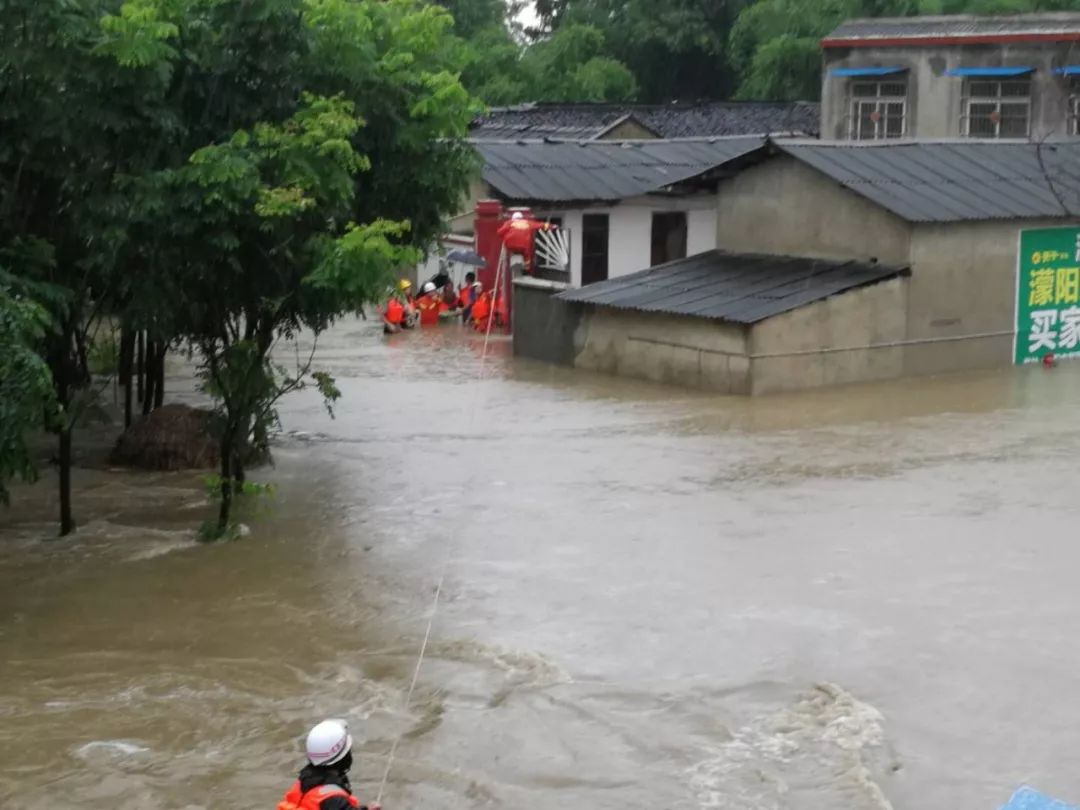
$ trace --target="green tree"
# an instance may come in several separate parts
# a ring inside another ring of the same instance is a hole
[[[545,29],[556,31],[574,24],[590,25],[600,31],[606,43],[605,54],[628,67],[640,89],[640,101],[659,102],[680,99],[724,98],[734,89],[734,81],[725,55],[730,28],[744,0],[540,0],[537,9]]]
[[[284,394],[314,383],[331,404],[338,393],[331,376],[313,370],[313,353],[288,368],[274,360],[274,346],[304,330],[316,336],[337,317],[380,297],[397,270],[417,259],[418,250],[439,232],[448,213],[454,212],[475,169],[473,154],[459,141],[477,108],[458,80],[460,50],[447,35],[452,22],[446,11],[416,0],[238,0],[209,4],[194,0],[131,0],[104,23],[111,37],[106,49],[120,63],[147,77],[171,77],[159,87],[155,105],[168,108],[182,126],[161,133],[169,142],[163,166],[128,183],[141,215],[127,253],[154,258],[152,273],[167,275],[179,293],[172,327],[198,351],[206,387],[219,403],[221,434],[220,508],[215,533],[229,529],[233,500],[251,445],[263,440],[276,422],[275,405]]]
[[[42,428],[44,416],[51,413],[53,398],[53,386],[48,367],[38,350],[50,326],[47,310],[33,300],[14,292],[18,284],[17,280],[0,271],[0,503],[8,504],[9,494],[6,483],[13,478],[28,481],[36,480],[36,469],[26,441],[27,433]]]
[[[499,106],[514,104],[529,100],[531,82],[525,76],[522,65],[523,50],[505,27],[493,27],[481,31],[470,40],[461,43],[463,68],[461,78],[463,84],[480,99],[488,105]]]
[[[59,417],[51,424],[58,437],[60,530],[64,535],[74,528],[70,481],[72,433],[79,416],[93,397],[87,362],[89,340],[113,302],[117,279],[115,257],[125,235],[122,222],[125,205],[115,181],[146,152],[147,143],[137,107],[138,89],[112,61],[98,54],[101,15],[118,4],[109,0],[68,0],[62,3],[43,3],[32,0],[5,0],[0,8],[0,99],[0,251],[3,263],[26,288],[63,290],[63,294],[43,300],[56,327],[43,337],[43,351],[54,386]]]
[[[534,89],[532,100],[555,102],[623,102],[633,100],[637,92],[636,80],[626,66],[605,55],[605,42],[603,32],[591,25],[571,24],[562,27],[549,37],[530,46],[520,62],[523,74]]]
[[[453,31],[460,37],[467,40],[472,39],[482,32],[495,28],[507,29],[512,18],[520,9],[522,2],[509,3],[504,0],[434,0],[449,12],[454,22]]]

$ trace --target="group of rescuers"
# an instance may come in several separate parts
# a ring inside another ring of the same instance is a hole
[[[402,279],[383,309],[384,332],[391,333],[410,328],[437,324],[444,312],[460,311],[463,323],[485,333],[492,325],[503,326],[506,322],[505,300],[498,291],[484,290],[474,271],[467,272],[462,288],[455,291],[449,273],[442,269],[437,275],[423,284],[419,295],[413,298],[411,281]],[[498,233],[508,253],[523,257],[525,272],[531,273],[534,265],[534,233],[538,230],[549,230],[551,225],[526,218],[519,212],[514,212],[511,218],[500,227]]]
[[[437,325],[444,312],[460,312],[463,323],[481,331],[487,331],[490,318],[495,317],[497,326],[504,314],[493,305],[499,303],[491,291],[484,291],[474,272],[468,272],[460,290],[455,291],[447,273],[443,270],[434,278],[424,283],[418,296],[412,296],[412,283],[406,279],[402,279],[382,310],[385,333],[392,333],[417,326]]]

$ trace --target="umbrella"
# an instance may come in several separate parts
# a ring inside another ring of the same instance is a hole
[[[447,256],[447,260],[480,268],[486,267],[486,260],[475,252],[471,250],[457,250],[450,252]]]

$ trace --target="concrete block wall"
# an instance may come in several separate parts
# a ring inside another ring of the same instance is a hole
[[[908,262],[911,229],[908,224],[787,155],[778,155],[762,164],[747,169],[719,185],[716,248],[729,251],[862,260],[876,259],[884,264],[904,265]]]
[[[514,355],[565,366],[573,365],[576,354],[575,337],[585,308],[557,300],[553,296],[567,288],[565,284],[525,277],[515,279],[512,301],[513,349]]]
[[[752,393],[756,395],[799,390],[837,384],[898,378],[904,373],[904,347],[909,279],[901,277],[837,295],[771,318],[753,326],[750,333]]]
[[[573,364],[578,368],[691,388],[734,394],[751,393],[750,360],[747,354],[747,330],[740,326],[698,318],[595,307],[585,315],[579,326],[575,344],[578,350]]]

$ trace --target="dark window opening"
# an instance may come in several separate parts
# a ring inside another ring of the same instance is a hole
[[[687,218],[685,212],[657,212],[653,214],[651,242],[651,267],[687,257]]]
[[[585,214],[583,218],[582,233],[582,286],[606,280],[609,272],[609,216],[605,214]]]

